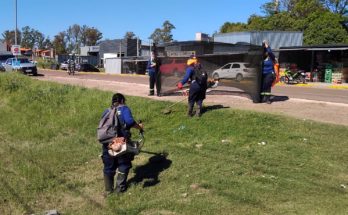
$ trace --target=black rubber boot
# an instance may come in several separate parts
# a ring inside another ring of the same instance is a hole
[[[266,101],[266,96],[262,95],[261,96],[261,103],[265,103]]]
[[[200,107],[198,107],[195,114],[197,117],[201,117],[202,113],[202,108]]]
[[[154,94],[154,89],[150,89],[148,96],[153,96]]]
[[[270,95],[266,95],[265,98],[265,100],[267,104],[271,104],[272,102],[270,98],[271,96]]]
[[[113,193],[114,189],[114,178],[113,176],[105,175],[104,173],[104,177],[105,191],[105,196],[107,196]]]
[[[202,102],[197,102],[197,106],[195,115],[198,117],[201,117],[202,113]]]
[[[128,173],[127,175],[127,173],[117,172],[116,183],[116,193],[121,193],[126,191],[127,189],[127,183],[126,185],[127,178]]]
[[[193,108],[189,106],[187,114],[188,117],[192,117],[193,115]]]

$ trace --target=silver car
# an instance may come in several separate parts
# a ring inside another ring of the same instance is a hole
[[[10,58],[6,60],[6,62],[2,64],[6,71],[15,71],[17,70],[23,72],[24,74],[28,74],[37,75],[37,68],[35,64],[30,62],[29,61],[27,58]]]

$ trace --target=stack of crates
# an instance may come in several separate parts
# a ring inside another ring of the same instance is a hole
[[[332,83],[332,65],[328,64],[326,67],[325,72],[325,83]]]
[[[332,73],[332,82],[336,84],[341,84],[342,82],[342,73]]]

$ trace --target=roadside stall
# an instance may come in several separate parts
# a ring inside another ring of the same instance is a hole
[[[311,82],[320,82],[340,84],[343,83],[348,83],[348,45],[323,45],[319,46],[312,46],[292,47],[280,48],[279,53],[280,71],[284,78],[287,71],[296,72],[303,72],[305,76],[305,80]]]

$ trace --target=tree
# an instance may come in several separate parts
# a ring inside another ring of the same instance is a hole
[[[86,46],[95,46],[102,38],[102,33],[97,29],[93,27],[83,26],[82,30],[81,31],[81,45]]]
[[[176,27],[167,20],[163,23],[162,28],[162,34],[163,42],[169,42],[173,41],[173,39],[172,30]]]
[[[158,43],[172,42],[173,40],[172,30],[176,27],[167,20],[162,24],[162,28],[156,28],[154,32],[153,32],[149,38],[153,40],[153,42]]]
[[[153,32],[149,38],[150,39],[152,39],[154,43],[161,43],[163,42],[162,35],[162,30],[160,28],[156,28],[154,32]]]
[[[268,2],[264,4],[261,6],[262,12],[266,14],[266,16],[270,16],[275,14],[277,13],[279,9],[277,1],[271,1],[273,2]]]
[[[247,29],[247,25],[244,23],[236,22],[238,23],[225,22],[220,28],[220,32],[222,33],[233,32],[237,32],[246,31]]]
[[[2,35],[3,38],[8,47],[10,47],[15,44],[15,31],[13,30],[11,31],[7,30],[3,32]],[[21,42],[21,30],[20,32],[17,28],[17,44],[20,44]]]
[[[55,50],[56,54],[67,54],[66,45],[66,32],[62,31],[64,32],[60,32],[55,36],[53,41],[52,44]]]
[[[348,4],[348,0],[320,0],[323,5],[329,10],[334,13],[342,15],[346,15],[348,14],[348,10],[347,8]]]
[[[347,8],[348,0],[274,0],[267,2],[261,7],[266,16],[251,15],[248,20],[247,24],[243,27],[243,23],[225,23],[220,27],[220,32],[244,31],[244,27],[248,30],[257,31],[273,30],[276,31],[284,30],[289,31],[300,31],[304,32],[304,44],[324,44],[347,43],[348,31],[348,17],[343,14],[347,14]]]
[[[78,53],[81,45],[81,29],[80,25],[76,24],[73,25],[68,27],[66,34],[67,50],[69,53],[72,52]]]
[[[125,33],[124,39],[134,39],[136,35],[135,36],[134,32],[131,32],[129,31]]]
[[[309,45],[316,44],[333,44],[348,43],[348,35],[347,30],[343,27],[341,23],[343,18],[339,14],[335,14],[330,12],[321,13],[316,15],[315,16],[308,25],[304,32],[304,43]]]

